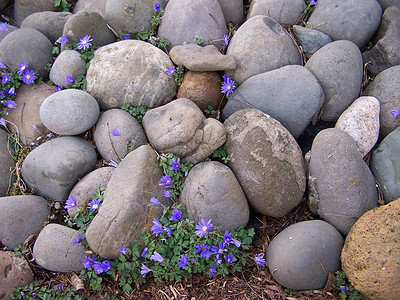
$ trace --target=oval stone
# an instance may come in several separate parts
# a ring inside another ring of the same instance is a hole
[[[55,11],[56,9],[55,5],[54,0],[40,0],[32,2],[31,0],[15,0],[14,9],[14,18],[17,24],[20,25],[25,18],[30,15],[37,12],[46,11]]]
[[[13,174],[12,169],[15,168],[16,164],[12,156],[9,152],[8,142],[8,138],[6,134],[3,130],[0,130],[0,178],[3,178],[0,182],[0,197],[5,196],[7,193],[15,177]]]
[[[248,12],[247,19],[249,19],[257,15],[263,15],[268,16],[272,18],[281,24],[293,25],[297,23],[300,19],[303,12],[304,0],[284,0],[286,1],[278,0],[258,0],[256,1],[252,1]]]
[[[59,55],[54,62],[51,68],[49,76],[50,80],[57,85],[61,85],[62,87],[67,88],[69,84],[65,82],[67,76],[71,76],[75,79],[80,75],[85,75],[86,71],[85,61],[82,60],[80,56],[81,55],[78,51],[72,50],[63,50]]]

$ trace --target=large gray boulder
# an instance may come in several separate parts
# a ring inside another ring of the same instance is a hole
[[[25,18],[30,15],[37,12],[48,11],[55,11],[56,9],[55,5],[54,0],[42,0],[34,1],[34,2],[30,0],[15,0],[14,9],[14,19],[19,26]]]
[[[304,0],[252,0],[247,16],[247,20],[256,15],[263,15],[268,16],[272,18],[281,24],[293,25],[297,23],[300,19],[302,15],[304,7]]]
[[[298,50],[292,39],[278,22],[269,17],[258,15],[248,20],[242,25],[239,28],[231,40],[227,50],[227,55],[233,55],[237,61],[237,68],[233,71],[227,71],[239,85],[252,76],[282,67],[286,65],[301,64],[301,58]]]
[[[33,195],[18,195],[16,196],[0,197],[0,240],[3,245],[11,249],[20,244],[23,244],[30,235],[38,234],[50,212],[47,201],[41,197]]]
[[[180,98],[163,106],[149,110],[143,118],[143,126],[152,147],[160,153],[172,153],[178,156],[185,162],[189,161],[195,164],[204,159],[220,146],[224,144],[226,136],[224,127],[220,122],[215,119],[211,118],[206,119],[203,113],[195,103],[185,98]]]
[[[298,290],[303,290],[320,289],[324,287],[327,281],[329,273],[334,273],[340,269],[340,256],[344,241],[340,233],[330,224],[321,220],[312,220],[293,224],[282,231],[272,240],[267,249],[266,260],[270,271],[275,280],[280,284],[288,288]]]
[[[212,224],[222,230],[235,230],[241,226],[246,226],[249,219],[249,207],[244,193],[240,185],[232,171],[226,166],[218,162],[212,161],[207,162],[202,162],[194,166],[190,171],[185,181],[185,185],[180,196],[179,202],[186,206],[189,218],[196,221],[212,219]]]
[[[226,23],[240,24],[243,21],[244,17],[244,8],[243,1],[241,0],[218,0],[224,15]]]
[[[9,152],[8,142],[8,138],[6,134],[3,130],[0,130],[0,178],[3,178],[0,182],[0,197],[5,196],[12,185],[13,181],[15,177],[13,174],[12,169],[15,168],[15,162],[12,156],[14,154]]]
[[[29,187],[34,188],[37,194],[46,197],[59,201],[65,201],[70,191],[79,179],[94,169],[97,159],[96,153],[89,142],[79,137],[68,136],[53,139],[42,144],[29,153],[22,164],[21,174],[25,182]]]
[[[80,75],[85,75],[86,71],[86,65],[85,61],[81,59],[81,55],[78,51],[72,50],[64,50],[58,55],[51,68],[49,75],[50,80],[57,85],[67,88],[69,83],[66,83],[66,76],[71,76],[75,79]]]
[[[222,116],[225,120],[234,112],[244,108],[257,108],[277,120],[296,138],[301,134],[308,125],[314,116],[321,108],[325,100],[325,95],[320,85],[314,75],[304,67],[295,65],[290,65],[271,71],[252,76],[240,85],[234,92],[222,111]]]
[[[224,123],[227,135],[225,147],[230,159],[228,165],[236,176],[250,204],[258,211],[263,214],[274,217],[282,217],[301,202],[306,187],[305,168],[302,153],[293,136],[276,120],[259,110],[253,108],[240,110],[231,115]]]
[[[395,6],[399,8],[400,8],[400,4],[398,0],[378,0],[380,4],[384,10],[391,6]]]
[[[96,51],[94,56],[87,71],[87,91],[98,100],[101,109],[106,110],[110,108],[119,108],[123,105],[128,103],[134,106],[144,105],[148,107],[156,107],[164,104],[170,101],[176,95],[176,84],[174,78],[165,73],[173,64],[167,55],[163,51],[148,43],[136,40],[124,40],[100,48]]]
[[[329,122],[335,122],[341,114],[359,95],[363,79],[363,64],[361,52],[355,44],[349,41],[342,40],[330,43],[323,47],[313,54],[311,58],[306,63],[305,67],[316,77],[323,89],[325,94],[325,101],[322,110],[321,120]]]
[[[107,0],[78,0],[75,4],[75,5],[72,12],[75,14],[81,11],[89,11],[87,10],[95,11],[101,15],[105,20],[106,18],[106,6]]]
[[[164,189],[163,187],[159,186],[159,180],[164,175],[161,168],[158,163],[157,156],[151,147],[145,145],[128,154],[115,170],[107,186],[103,202],[98,213],[89,226],[86,233],[86,238],[90,246],[97,254],[108,259],[113,259],[119,256],[118,249],[125,245],[129,245],[135,242],[140,242],[139,236],[144,233],[149,232],[153,224],[152,222],[153,218],[160,217],[164,208],[160,206],[152,206],[148,204],[152,197],[155,197],[166,206],[170,204],[167,200],[161,197]]]
[[[351,136],[342,130],[334,128],[322,130],[316,137],[313,142],[311,150],[311,156],[309,164],[309,178],[308,182],[309,196],[308,203],[311,210],[314,214],[320,215],[323,219],[331,224],[343,234],[346,235],[359,217],[367,211],[377,206],[378,196],[374,178],[369,168],[362,158],[355,142]]]

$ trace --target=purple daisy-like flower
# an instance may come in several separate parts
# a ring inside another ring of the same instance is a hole
[[[148,247],[144,248],[141,254],[142,259],[143,258],[147,256],[148,252],[148,248],[146,248]]]
[[[34,81],[36,78],[36,76],[33,70],[25,70],[24,75],[23,73],[21,80],[22,78],[23,83],[25,83],[27,85],[34,83]]]
[[[212,265],[209,269],[209,276],[212,277],[217,273],[214,265]]]
[[[310,0],[310,5],[315,5],[316,4],[316,0]]]
[[[90,201],[88,205],[88,209],[92,211],[95,211],[99,209],[101,205],[100,200],[101,199],[94,199]]]
[[[234,91],[235,87],[235,81],[233,80],[229,77],[223,83],[221,87],[221,93],[227,94],[225,95],[228,96]]]
[[[393,109],[391,112],[392,117],[398,117],[400,114],[400,110],[396,109]]]
[[[150,205],[157,206],[159,206],[161,204],[159,200],[154,197],[153,196],[150,200]]]
[[[165,227],[163,228],[166,233],[167,231],[167,236],[170,237],[171,237],[172,231],[172,229],[167,227]]]
[[[110,131],[112,132],[110,132],[112,136],[120,136],[120,132],[115,128],[112,130]]]
[[[150,269],[143,264],[141,266],[141,270],[140,274],[144,277],[145,275],[151,271]]]
[[[172,197],[170,192],[167,190],[166,189],[163,193],[163,197],[167,198],[171,198]]]
[[[119,253],[122,253],[123,255],[127,255],[126,247],[124,244],[122,247],[118,249]]]
[[[8,74],[4,74],[1,78],[1,83],[4,84],[8,83],[9,82],[11,78]]]
[[[163,258],[158,252],[154,251],[153,255],[150,258],[150,260],[157,261],[155,262],[160,262],[160,263],[164,261]]]
[[[69,84],[74,82],[74,79],[72,73],[71,75],[67,75],[64,82],[65,84]]]
[[[16,107],[16,103],[12,100],[8,100],[4,102],[4,106],[5,106],[9,109],[15,109]]]
[[[159,11],[160,9],[160,3],[155,3],[153,4],[153,8],[155,11]]]
[[[0,125],[5,127],[6,125],[5,119],[4,118],[0,118]]]
[[[212,219],[208,220],[210,221],[206,221],[203,219],[202,218],[195,227],[196,230],[195,233],[197,235],[200,237],[206,236],[213,227],[213,226],[211,223]]]
[[[241,242],[235,239],[233,239],[232,243],[238,248],[241,246]]]
[[[59,41],[61,46],[62,46],[69,42],[68,37],[67,39],[66,35],[62,35],[59,39],[58,41]]]
[[[222,264],[222,259],[218,258],[220,257],[218,255],[215,260],[215,263],[218,265]]]
[[[4,60],[0,60],[0,68],[5,69],[6,67],[3,61]]]
[[[187,254],[182,254],[178,262],[178,266],[179,268],[183,268],[188,265],[188,259]]]
[[[155,236],[157,236],[162,233],[163,233],[163,227],[161,223],[158,219],[159,218],[154,218],[152,222],[153,222],[154,225],[151,227],[151,231],[157,235]]]
[[[5,97],[4,93],[0,91],[0,98],[4,98]]]
[[[228,263],[232,263],[235,259],[235,257],[233,257],[232,253],[230,253],[226,256],[224,256],[224,258]]]
[[[223,38],[224,40],[224,45],[226,45],[226,47],[229,43],[229,35],[226,34],[225,33]]]
[[[116,168],[118,165],[118,163],[111,159],[110,160],[108,164],[110,166]]]
[[[76,206],[76,195],[74,196],[75,195],[70,195],[68,199],[67,199],[65,203],[66,205],[63,207],[66,209],[71,209]]]
[[[112,267],[110,262],[107,260],[106,260],[102,262],[102,265],[104,272],[108,272],[111,268]]]
[[[10,88],[5,90],[6,93],[11,96],[11,95],[15,95],[16,93],[15,92],[15,88],[13,87]]]
[[[90,35],[88,35],[84,36],[84,37],[79,40],[81,41],[77,44],[77,48],[78,50],[85,49],[91,48],[89,47],[93,45],[89,42],[94,41],[92,40]]]
[[[182,212],[180,211],[179,211],[176,207],[172,213],[172,217],[168,220],[171,221],[175,221],[180,220],[182,216]]]
[[[161,177],[159,185],[161,186],[165,186],[165,188],[168,188],[171,184],[172,180],[171,182],[171,178],[170,175],[167,174],[167,175]]]
[[[232,242],[232,237],[230,232],[226,231],[225,232],[223,238],[224,243],[228,245],[234,242]]]
[[[176,160],[173,158],[172,157],[170,170],[178,171],[181,165],[180,164],[180,158],[176,158],[178,159]]]
[[[64,287],[60,284],[58,284],[56,288],[56,291],[61,291],[63,288]]]
[[[257,254],[254,256],[254,260],[256,264],[262,267],[265,267],[265,264],[264,253],[259,253],[261,254]]]
[[[199,246],[195,245],[196,250],[195,251],[196,253],[200,253],[200,258],[204,258],[208,259],[210,257],[211,253],[209,250],[210,250],[210,246],[206,245],[207,244],[203,244]]]
[[[218,246],[213,246],[212,245],[211,250],[213,253],[214,254],[218,256],[221,254],[222,254],[228,250],[226,249],[225,248],[225,243],[224,245],[223,241],[220,241]]]
[[[22,75],[23,72],[28,68],[29,64],[28,62],[25,62],[21,63],[17,71],[18,74],[21,75]]]
[[[85,256],[86,257],[82,260],[83,264],[83,267],[86,269],[88,269],[92,267],[95,262],[95,256],[92,258],[87,257]]]
[[[131,34],[127,33],[122,37],[122,40],[126,40],[130,39],[130,35]]]
[[[61,91],[63,87],[60,85],[57,86],[57,88],[56,86],[54,90],[57,92]]]
[[[75,245],[81,243],[84,237],[83,235],[79,235],[76,240],[73,241],[73,245]]]
[[[169,68],[168,69],[166,72],[167,75],[171,75],[174,74],[176,69],[175,70],[175,66],[173,66]]]
[[[0,31],[3,32],[7,32],[9,28],[9,24],[6,22],[1,22],[0,25]]]
[[[105,272],[105,268],[104,270],[102,262],[98,261],[95,261],[92,267],[93,267],[95,274],[100,274],[104,272]]]

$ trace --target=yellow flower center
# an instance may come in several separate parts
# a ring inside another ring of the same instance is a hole
[[[11,108],[14,106],[10,103],[9,105],[8,103],[8,107]]]
[[[98,207],[97,203],[96,205],[95,203],[92,207],[95,209],[99,208]]]
[[[30,75],[26,75],[26,79],[30,79],[32,77]]]
[[[84,41],[82,41],[82,44],[85,45],[87,43],[84,39]]]
[[[208,230],[207,229],[207,226],[203,226],[202,229],[204,231]]]
[[[230,84],[227,88],[229,91],[231,88]]]

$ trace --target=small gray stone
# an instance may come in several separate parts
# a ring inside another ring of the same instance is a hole
[[[373,81],[369,84],[367,88],[362,94],[376,97],[379,101],[381,110],[380,111],[380,138],[384,138],[391,132],[397,128],[398,124],[397,118],[395,118],[391,115],[391,111],[396,108],[398,109],[400,106],[400,99],[399,95],[400,83],[400,64],[387,69],[378,74]]]
[[[256,108],[271,116],[278,121],[297,139],[311,121],[313,117],[320,109],[324,102],[325,98],[323,91],[317,80],[312,73],[302,66],[290,65],[271,71],[252,76],[244,82],[236,89],[231,97],[222,111],[222,116],[225,120],[234,112],[244,108]]]
[[[311,157],[309,165],[309,190],[314,191],[314,196],[309,198],[309,206],[313,213],[320,215],[323,219],[331,224],[343,234],[346,235],[359,217],[367,211],[377,206],[378,196],[373,175],[367,165],[363,160],[359,152],[356,144],[352,137],[344,131],[334,128],[322,130],[316,137],[313,142],[311,152]]]
[[[0,130],[0,178],[3,178],[0,182],[0,197],[5,196],[12,185],[13,180],[14,181],[15,177],[13,174],[12,169],[14,169],[16,164],[12,156],[13,153],[9,152],[8,142],[8,138],[4,130]]]
[[[144,105],[148,107],[156,107],[164,104],[170,101],[176,94],[176,84],[174,78],[165,73],[173,64],[167,55],[162,51],[156,47],[146,42],[135,40],[124,40],[100,48],[95,53],[94,58],[90,61],[90,66],[87,72],[87,89],[89,93],[97,99],[102,110],[106,110],[110,108],[119,108],[123,105],[128,103],[134,106]]]
[[[115,42],[117,39],[113,32],[109,29],[105,20],[100,14],[94,11],[80,11],[68,19],[64,26],[63,30],[63,34],[66,35],[69,41],[74,43],[78,43],[83,36],[90,35],[93,40],[91,44],[99,47]]]
[[[178,201],[186,207],[189,218],[196,221],[212,219],[212,224],[222,230],[235,230],[241,226],[246,226],[249,219],[249,209],[246,197],[240,185],[232,171],[226,166],[218,162],[212,161],[207,162],[202,162],[194,166],[190,171],[185,181],[185,185]]]
[[[53,139],[42,144],[29,153],[22,164],[21,174],[26,184],[30,187],[35,189],[37,194],[58,201],[65,201],[76,182],[86,174],[94,169],[97,159],[95,151],[88,141],[78,137],[68,136]]]
[[[45,99],[40,108],[40,118],[43,124],[49,129],[59,135],[78,135],[85,132],[95,124],[99,117],[99,106],[95,98],[94,98],[89,94],[81,90],[71,89],[67,89],[53,94]]]
[[[62,12],[44,11],[40,12],[34,13],[25,18],[21,24],[21,28],[33,28],[39,31],[45,35],[52,43],[56,42],[58,38],[62,36],[64,26],[67,21],[73,14],[69,12]]]
[[[228,165],[232,170],[237,178],[250,204],[258,211],[263,214],[274,217],[282,217],[301,202],[306,186],[305,167],[301,150],[292,135],[276,120],[259,110],[252,108],[240,110],[231,115],[224,123],[227,134],[227,138],[225,146],[230,159]]]
[[[239,28],[231,40],[227,50],[227,55],[233,55],[237,61],[237,66],[236,70],[227,73],[232,76],[235,81],[239,85],[252,76],[282,67],[286,65],[296,64],[301,65],[301,58],[298,49],[293,41],[280,24],[273,19],[268,17],[259,15],[248,20],[242,25]]]
[[[349,41],[343,40],[333,42],[323,47],[316,52],[312,56],[307,62],[305,66],[316,77],[324,91],[325,95],[325,102],[322,109],[321,120],[329,122],[335,122],[341,114],[359,95],[363,79],[363,64],[361,52],[355,44]]]
[[[251,4],[248,12],[247,19],[257,15],[264,15],[272,18],[278,22],[282,24],[293,25],[297,23],[300,19],[302,15],[304,7],[304,1],[302,0],[252,0]]]
[[[218,0],[220,5],[223,12],[226,23],[241,24],[244,18],[244,10],[243,1],[241,0]]]
[[[371,62],[367,64],[368,72],[372,75],[376,75],[382,71],[396,65],[400,65],[400,41],[398,37],[400,36],[400,7],[392,6],[385,10],[382,17],[382,21],[376,36],[374,39],[375,43],[374,47],[367,51],[363,52],[364,63]]]
[[[99,152],[103,159],[116,161],[123,158],[130,150],[131,147],[137,148],[148,143],[145,133],[138,121],[127,112],[121,109],[110,109],[103,113],[100,117],[96,125],[96,128],[93,134],[93,139],[96,145],[97,151]],[[119,135],[112,134],[113,129],[117,131]]]
[[[25,18],[30,15],[37,12],[48,11],[55,11],[56,9],[54,2],[54,0],[40,0],[36,1],[26,0],[15,0],[14,9],[14,18],[17,24],[20,25]]]
[[[324,287],[327,281],[329,273],[334,273],[340,269],[340,256],[344,241],[340,233],[330,224],[321,220],[312,220],[293,224],[282,231],[275,237],[269,245],[267,251],[266,260],[270,271],[275,280],[280,284],[288,288],[296,290],[307,290],[320,289]]]
[[[211,71],[234,70],[237,66],[235,57],[232,55],[224,55],[219,52],[218,48],[213,45],[209,45],[204,47],[194,44],[189,44],[185,45],[178,45],[172,48],[169,53],[172,61],[176,64],[180,66],[185,66],[188,70],[195,71],[205,72],[206,71]]]
[[[332,42],[331,37],[320,31],[301,26],[297,25],[293,25],[293,32],[295,35],[297,41],[301,45],[306,56],[308,59],[313,54],[319,49],[324,46]]]
[[[11,249],[20,244],[23,244],[30,235],[38,234],[50,212],[47,201],[41,197],[33,195],[18,195],[16,196],[0,197],[0,239],[1,243]]]
[[[115,170],[107,186],[103,202],[98,213],[89,226],[86,233],[86,238],[90,246],[97,254],[108,259],[113,259],[119,256],[118,249],[125,245],[129,245],[136,241],[140,243],[139,236],[144,233],[149,232],[152,225],[152,218],[161,217],[163,209],[161,206],[153,206],[148,204],[152,197],[156,197],[166,206],[171,205],[167,199],[162,197],[164,188],[158,185],[160,179],[163,174],[162,170],[158,163],[156,154],[151,147],[144,145],[129,153],[122,161]]]
[[[107,0],[78,0],[75,4],[74,8],[73,9],[73,13],[75,14],[81,11],[95,11],[101,15],[105,20],[106,18],[106,6]]]
[[[75,79],[80,75],[85,75],[86,71],[85,61],[83,61],[80,57],[81,54],[77,51],[73,50],[63,50],[59,55],[54,62],[51,68],[49,76],[50,80],[57,85],[60,85],[65,88],[69,85],[65,81],[67,76],[71,76]]]
[[[371,163],[371,170],[379,184],[384,197],[385,203],[388,203],[400,198],[400,187],[398,179],[400,172],[400,163],[399,159],[400,155],[400,126],[396,129],[386,136],[376,149],[372,152]]]
[[[31,28],[21,28],[10,33],[0,42],[0,55],[6,65],[11,69],[18,69],[21,63],[25,62],[29,62],[29,69],[35,70],[43,77],[47,77],[48,72],[44,70],[44,66],[49,63],[52,63],[52,44],[47,37],[35,29]]]
[[[80,272],[83,268],[82,261],[86,255],[83,246],[80,244],[73,245],[73,241],[78,238],[78,231],[68,227],[57,224],[48,224],[40,233],[36,240],[33,249],[33,255],[36,263],[43,268],[55,272]]]
[[[224,127],[220,122],[212,118],[205,119],[204,115],[197,105],[188,99],[184,98],[180,98],[163,106],[149,110],[143,118],[143,126],[150,143],[154,149],[161,153],[172,153],[178,156],[185,162],[189,161],[195,164],[204,159],[220,146],[224,144],[226,136]]]

